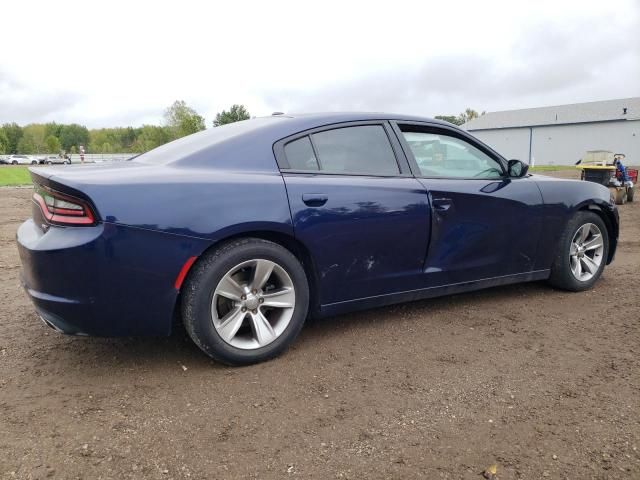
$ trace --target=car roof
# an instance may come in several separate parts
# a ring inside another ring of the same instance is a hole
[[[315,112],[313,113],[294,113],[288,114],[284,113],[271,115],[274,117],[282,117],[292,119],[298,119],[302,122],[317,121],[319,126],[322,125],[334,123],[356,121],[381,120],[414,121],[450,125],[450,123],[427,117],[413,115],[379,112]]]

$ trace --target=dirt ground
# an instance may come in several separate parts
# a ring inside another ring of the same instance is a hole
[[[200,353],[181,329],[169,338],[125,339],[76,338],[59,335],[41,324],[19,284],[19,260],[14,238],[18,224],[30,215],[30,189],[6,188],[0,190],[0,478],[123,479],[301,478],[340,479],[387,478],[479,478],[484,468],[497,464],[497,478],[640,479],[640,203],[620,207],[622,227],[618,256],[592,291],[577,294],[556,291],[542,283],[525,284],[351,314],[308,325],[292,348],[279,359],[252,367],[230,368],[218,365]]]

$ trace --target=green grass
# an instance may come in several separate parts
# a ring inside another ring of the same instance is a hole
[[[2,165],[0,168],[0,186],[9,186],[30,185],[32,182],[27,166],[8,166]]]
[[[571,170],[575,169],[575,166],[569,165],[542,165],[540,166],[535,166],[530,168],[529,170],[535,172],[554,171],[567,170]]]

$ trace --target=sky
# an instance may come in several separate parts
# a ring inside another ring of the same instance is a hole
[[[320,111],[380,111],[430,116],[461,113],[465,108],[492,111],[640,96],[640,0],[434,1],[257,1],[190,1],[173,2],[136,0],[50,1],[19,0],[3,3],[0,31],[0,123],[75,122],[92,128],[162,123],[164,110],[176,100],[184,100],[211,124],[217,111],[243,103],[254,117],[278,111],[289,113]]]

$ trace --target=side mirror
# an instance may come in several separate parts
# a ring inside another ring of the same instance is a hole
[[[523,177],[528,173],[529,166],[523,162],[515,159],[508,160],[508,173],[510,177],[518,178]]]

